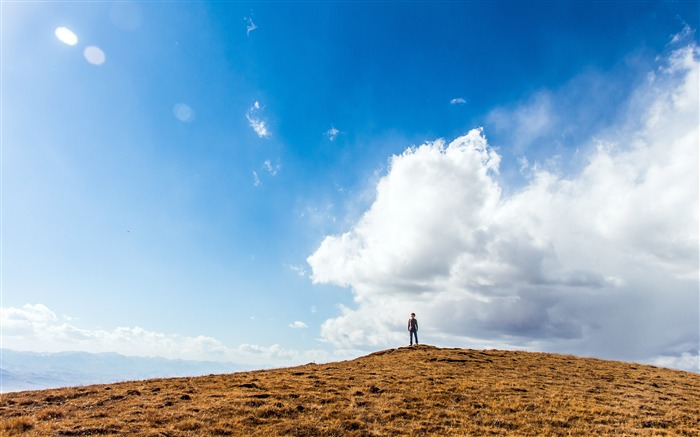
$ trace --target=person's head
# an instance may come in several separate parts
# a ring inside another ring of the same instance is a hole
[[[415,313],[411,313],[411,318],[414,318],[415,317]]]

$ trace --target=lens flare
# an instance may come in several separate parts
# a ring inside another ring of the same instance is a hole
[[[78,40],[77,36],[69,29],[65,27],[59,27],[55,29],[55,34],[58,39],[62,42],[68,45],[73,46],[77,44]]]
[[[101,65],[105,62],[106,58],[105,54],[99,47],[93,46],[87,46],[84,51],[84,56],[88,62],[94,65]]]
[[[193,109],[189,105],[182,103],[177,103],[173,108],[173,113],[176,118],[180,121],[186,123],[192,122],[195,117],[195,113]]]

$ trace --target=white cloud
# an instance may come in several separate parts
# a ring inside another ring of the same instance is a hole
[[[349,351],[337,350],[332,353],[322,350],[314,350],[300,351],[287,349],[278,344],[274,344],[270,346],[265,346],[253,344],[241,344],[236,351],[240,356],[248,357],[251,361],[271,363],[269,362],[305,364],[311,362],[319,363],[353,358],[357,357],[356,351]]]
[[[333,126],[324,134],[328,137],[330,141],[334,141],[341,132],[336,128]]]
[[[693,355],[689,353],[685,352],[679,355],[669,356],[661,356],[645,361],[645,363],[662,367],[673,368],[693,372],[700,372],[700,356],[697,354]]]
[[[278,173],[282,167],[280,164],[273,165],[270,160],[265,160],[262,165],[261,168],[267,172],[270,176],[275,177]],[[257,187],[262,185],[261,175],[256,171],[252,171],[253,179],[253,186]]]
[[[526,102],[518,105],[514,108],[496,108],[487,115],[487,122],[500,131],[506,131],[510,133],[509,137],[512,146],[519,150],[525,149],[538,139],[550,133],[559,125],[558,116],[553,107],[552,96],[550,92],[543,91],[536,94]]]
[[[223,359],[227,353],[227,348],[216,339],[204,336],[191,337],[147,331],[139,327],[119,327],[111,330],[99,329],[85,329],[63,321],[57,317],[55,313],[42,304],[26,304],[22,308],[2,307],[0,322],[3,332],[3,347],[24,350],[31,349],[41,352],[57,352],[67,350],[81,350],[89,352],[116,352],[128,355],[147,356],[157,355],[168,358],[211,359]],[[71,321],[70,316],[62,319]]]
[[[255,118],[249,115],[246,115],[250,125],[258,135],[258,136],[262,138],[271,136],[267,128],[266,122],[260,119]]]
[[[281,164],[277,164],[273,166],[270,160],[265,160],[263,164],[263,167],[267,170],[270,175],[275,176],[276,176],[281,168]]]
[[[81,351],[94,353],[107,352],[115,352],[130,356],[157,356],[172,359],[182,359],[222,361],[261,367],[274,367],[307,363],[311,361],[324,362],[357,357],[345,351],[338,351],[334,354],[324,350],[298,350],[288,349],[278,344],[267,346],[243,344],[237,347],[229,347],[216,338],[202,335],[193,337],[170,333],[149,331],[139,327],[118,327],[113,329],[87,328],[64,322],[71,317],[59,317],[44,304],[27,304],[20,308],[8,307],[0,307],[0,325],[3,335],[3,348],[39,352]],[[296,321],[289,326],[298,329],[308,328],[304,322]]]
[[[252,31],[258,28],[258,26],[253,22],[252,17],[245,17],[244,19],[247,23],[246,28],[247,32],[247,36],[249,36]]]
[[[26,304],[21,308],[5,307],[0,313],[0,323],[3,329],[3,337],[9,336],[22,335],[33,332],[35,326],[46,326],[59,320],[55,313],[45,306],[41,304],[31,305],[33,304]]]
[[[269,137],[271,136],[265,120],[260,115],[264,109],[257,100],[253,105],[249,108],[245,115],[247,120],[248,120],[249,124],[260,138]]]
[[[289,325],[291,328],[298,329],[303,329],[308,328],[308,325],[305,323],[301,321],[295,321]]]
[[[307,272],[305,267],[301,265],[288,265],[287,267],[301,277],[305,277]]]
[[[695,33],[695,32],[689,25],[685,24],[683,29],[677,34],[672,37],[671,44],[679,44],[691,41]]]
[[[458,346],[527,348],[637,361],[659,356],[694,357],[698,355],[698,143],[698,51],[695,45],[674,52],[665,64],[632,97],[628,113],[616,126],[611,126],[594,141],[586,166],[574,175],[563,175],[532,167],[528,184],[517,192],[505,195],[495,176],[501,160],[478,128],[449,143],[441,140],[414,147],[391,159],[391,168],[376,186],[376,200],[347,233],[327,237],[308,259],[313,281],[351,287],[357,308],[341,308],[341,315],[323,322],[321,338],[339,348],[374,348],[406,343],[405,320],[412,311],[418,313],[423,341]],[[534,138],[550,128],[549,121],[557,111],[546,92],[537,95],[522,116],[505,120],[527,137]]]
[[[454,98],[450,100],[450,104],[453,105],[463,105],[467,102],[466,101],[465,99],[460,97],[461,98]]]
[[[271,356],[288,355],[291,353],[284,350],[279,344],[275,344],[271,346],[267,347],[251,344],[244,343],[239,346],[238,350],[244,353],[257,354],[264,355],[269,357]]]

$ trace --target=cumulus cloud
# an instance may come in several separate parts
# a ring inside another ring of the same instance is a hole
[[[305,323],[301,321],[295,321],[289,325],[291,328],[296,329],[303,329],[308,328],[308,325]]]
[[[70,323],[71,318],[58,316],[43,304],[27,304],[20,308],[2,307],[0,323],[3,330],[3,347],[25,349],[27,344],[31,344],[36,351],[55,352],[66,350],[82,350],[90,352],[116,352],[128,355],[150,356],[156,355],[168,358],[221,359],[227,355],[227,348],[218,340],[205,336],[190,337],[149,331],[139,327],[118,327],[111,330],[82,328]]]
[[[31,304],[26,304],[21,308],[10,307],[4,308],[0,314],[0,323],[3,329],[3,335],[8,335],[12,336],[32,332],[35,325],[44,326],[59,320],[56,314],[44,305],[40,304],[33,305]]]
[[[262,367],[303,364],[311,361],[324,362],[355,357],[343,351],[330,352],[318,349],[300,351],[285,348],[278,344],[267,346],[248,344],[242,344],[237,347],[229,347],[216,338],[202,335],[194,337],[146,330],[140,327],[118,327],[110,330],[99,328],[84,328],[70,322],[72,318],[58,315],[43,304],[26,304],[20,308],[10,307],[0,307],[0,324],[3,334],[3,347],[8,349],[27,350],[38,352],[82,351],[94,353],[105,352],[115,352],[130,356],[157,356],[173,359],[183,359],[223,361]],[[304,322],[296,321],[289,326],[296,329],[308,328]]]
[[[461,98],[454,98],[450,100],[450,104],[453,105],[463,105],[467,102],[466,101],[465,99],[460,97]]]
[[[393,157],[387,174],[377,184],[375,201],[347,233],[327,236],[308,260],[314,282],[350,287],[357,307],[341,307],[341,315],[323,322],[321,337],[338,348],[374,348],[406,343],[405,322],[411,312],[417,312],[425,342],[467,347],[502,347],[544,350],[646,362],[660,356],[657,361],[698,368],[698,198],[698,48],[694,44],[677,50],[632,96],[627,115],[604,133],[592,132],[587,163],[578,173],[566,175],[532,167],[527,185],[507,196],[496,178],[501,159],[478,128],[452,141],[435,140]],[[529,139],[550,128],[548,122],[557,111],[546,92],[535,96],[522,116],[505,120]]]
[[[249,124],[260,138],[270,137],[270,133],[266,121],[262,117],[262,113],[264,109],[257,100],[253,105],[249,108],[245,115],[247,120],[248,120]]]

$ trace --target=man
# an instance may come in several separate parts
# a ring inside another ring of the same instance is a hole
[[[408,328],[410,339],[410,344],[412,347],[414,336],[415,338],[415,344],[418,345],[418,339],[417,335],[418,327],[418,322],[416,318],[415,317],[415,313],[411,313],[410,317],[408,321]]]

